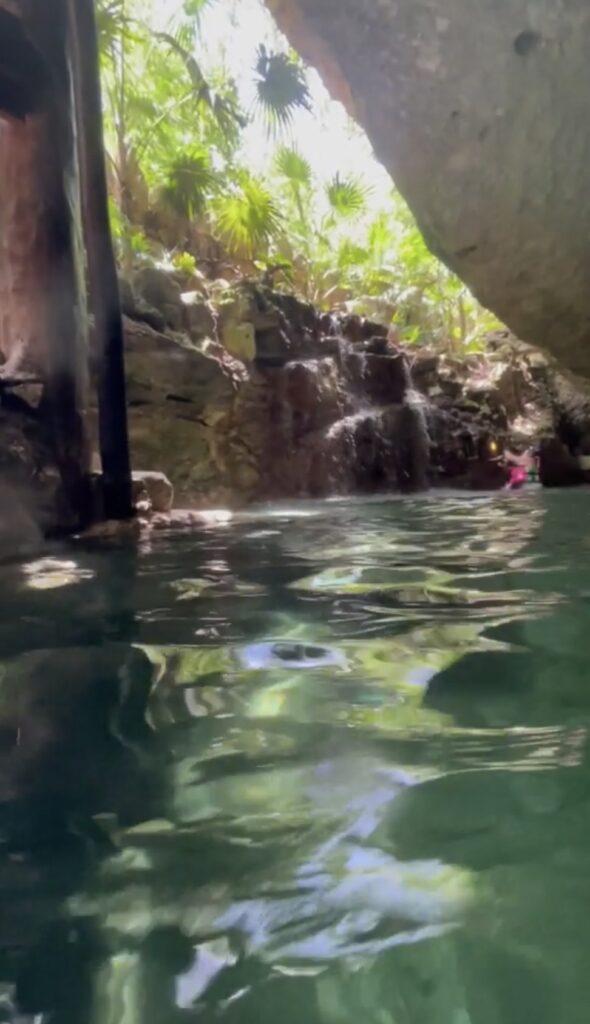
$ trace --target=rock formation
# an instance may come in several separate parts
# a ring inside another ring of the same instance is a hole
[[[232,286],[217,282],[197,297],[172,276],[154,268],[142,270],[133,283],[124,282],[130,427],[134,465],[163,471],[172,479],[176,506],[204,507],[275,499],[418,489],[433,485],[491,488],[502,486],[507,478],[500,458],[505,448],[529,447],[554,433],[551,386],[556,373],[542,355],[502,334],[489,339],[489,353],[461,360],[419,347],[403,351],[389,341],[384,326],[356,317],[320,315],[306,302],[246,281]]]
[[[177,503],[196,505],[385,490],[413,489],[426,486],[429,454],[424,410],[419,396],[412,396],[406,358],[387,342],[385,327],[352,317],[339,323],[293,297],[247,283],[222,290],[214,307],[206,301],[187,301],[178,288],[174,303],[174,282],[156,270],[141,273],[133,286],[124,284],[131,443],[136,466],[162,469],[172,478]],[[167,328],[167,333],[153,329],[155,324]],[[171,332],[172,323],[184,333]]]
[[[590,90],[590,8],[585,0],[496,2],[492,0],[267,0],[269,8],[302,56],[319,69],[334,97],[343,101],[368,134],[379,157],[406,198],[431,249],[466,281],[480,300],[523,340],[547,348],[571,370],[590,374],[590,292],[587,285],[590,226],[590,194],[586,186],[587,142],[585,98]]]

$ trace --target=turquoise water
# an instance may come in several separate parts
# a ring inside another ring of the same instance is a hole
[[[49,1024],[174,1024],[184,1021],[302,1024],[558,1024],[587,1023],[590,1003],[590,782],[587,753],[590,710],[590,492],[550,494],[533,489],[520,494],[323,503],[264,509],[234,518],[216,516],[195,536],[156,535],[133,548],[57,547],[0,570],[0,1020]]]

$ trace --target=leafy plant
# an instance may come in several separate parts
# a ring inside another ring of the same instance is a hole
[[[203,214],[211,197],[219,189],[219,177],[211,167],[208,155],[203,148],[196,147],[175,158],[167,169],[166,182],[161,192],[162,199],[180,216],[191,222],[196,216]]]
[[[304,69],[300,61],[292,53],[270,53],[262,43],[258,49],[255,70],[255,80],[258,105],[266,119],[270,130],[274,131],[291,127],[295,112],[300,109],[311,111],[311,98]]]
[[[197,265],[195,257],[192,254],[185,251],[182,251],[175,254],[172,261],[175,268],[188,276],[194,275],[197,269]]]
[[[270,192],[263,183],[253,178],[244,176],[240,185],[217,205],[217,228],[232,253],[251,258],[258,252],[267,250],[271,239],[281,232],[283,224],[281,214]]]
[[[225,68],[210,62],[203,15],[212,0],[184,0],[165,23],[151,0],[97,0],[97,16],[101,47],[113,230],[123,270],[132,269],[135,256],[155,249],[191,274],[198,263],[203,272],[224,274],[229,266],[260,277],[269,284],[294,290],[323,309],[344,308],[396,323],[403,343],[427,342],[460,353],[478,350],[485,333],[494,323],[457,278],[431,255],[405,203],[394,189],[379,205],[367,185],[344,168],[324,181],[297,144],[285,140],[284,133],[294,127],[296,113],[313,110],[306,67],[272,32],[257,48],[253,72],[256,111],[268,127],[267,147],[274,150],[264,173],[243,144],[249,119],[242,107],[236,83]],[[228,24],[238,29],[242,0],[216,0],[226,5]]]
[[[329,205],[334,215],[343,218],[350,218],[357,217],[365,211],[369,194],[369,190],[360,183],[349,177],[342,177],[338,172],[326,185],[326,193]]]

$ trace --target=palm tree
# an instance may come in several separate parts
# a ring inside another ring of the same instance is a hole
[[[272,240],[282,234],[283,220],[278,207],[270,191],[261,181],[243,172],[238,185],[218,202],[215,212],[217,229],[228,248],[234,254],[250,260],[267,253]]]

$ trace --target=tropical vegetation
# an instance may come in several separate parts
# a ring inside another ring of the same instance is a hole
[[[211,4],[225,7],[229,25],[237,16],[237,0],[178,0],[164,16],[156,0],[98,0],[98,10],[113,228],[124,270],[147,256],[171,262],[187,272],[232,279],[236,274],[259,275],[274,285],[293,290],[325,310],[348,308],[396,323],[402,340],[412,343],[426,338],[458,351],[474,349],[492,322],[457,278],[441,265],[429,252],[401,196],[392,188],[378,198],[359,176],[344,169],[323,178],[301,150],[294,127],[296,118],[321,116],[314,106],[308,70],[275,31],[272,49],[261,40],[250,72],[254,102],[246,105],[234,78],[221,57],[212,64],[203,21]],[[248,125],[255,119],[264,127],[269,158],[262,172],[243,143]]]

